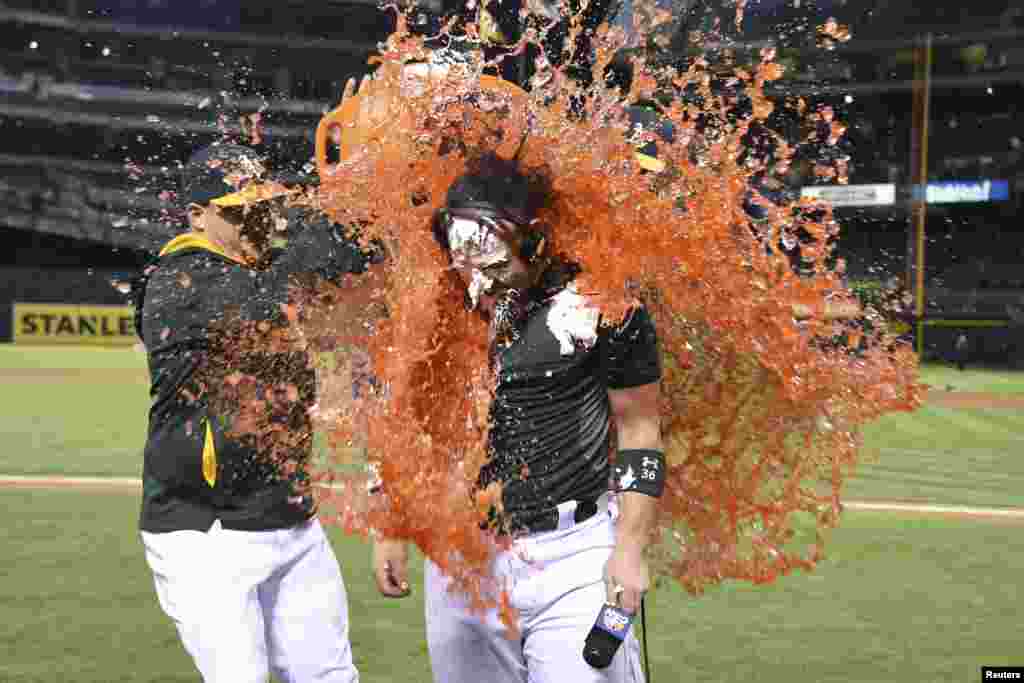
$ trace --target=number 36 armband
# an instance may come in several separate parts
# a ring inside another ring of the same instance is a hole
[[[623,492],[636,492],[657,498],[661,497],[664,490],[666,473],[664,452],[658,450],[648,449],[626,449],[618,452],[612,471],[612,481],[614,489]]]

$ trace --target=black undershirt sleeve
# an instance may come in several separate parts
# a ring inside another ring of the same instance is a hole
[[[608,388],[613,390],[630,388],[657,382],[661,377],[661,364],[656,330],[653,321],[645,307],[639,306],[630,311],[624,321],[616,327],[606,328],[602,335],[602,340],[606,347],[605,356]]]

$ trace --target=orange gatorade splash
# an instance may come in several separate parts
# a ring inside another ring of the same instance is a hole
[[[603,69],[627,38],[605,26],[595,34],[594,87],[584,92],[563,72],[544,65],[529,93],[487,75],[479,55],[447,62],[399,27],[379,55],[376,79],[323,120],[318,135],[322,206],[331,218],[384,245],[387,256],[371,273],[301,300],[293,314],[295,336],[317,345],[337,363],[320,369],[321,392],[315,418],[329,437],[328,457],[316,470],[328,518],[354,532],[375,532],[415,542],[478,607],[508,605],[487,572],[500,543],[480,528],[489,507],[500,502],[500,489],[474,490],[484,459],[492,387],[486,323],[464,308],[462,290],[429,229],[449,185],[476,155],[492,150],[551,180],[556,199],[540,218],[552,227],[549,248],[583,265],[576,287],[614,324],[638,299],[646,302],[656,322],[664,358],[662,415],[669,474],[654,551],[655,567],[695,593],[729,578],[764,583],[821,559],[826,531],[840,519],[842,486],[857,464],[863,425],[885,413],[916,408],[920,399],[915,356],[885,330],[880,311],[860,310],[832,254],[838,227],[828,206],[766,195],[757,180],[774,171],[748,147],[753,138],[772,141],[775,169],[783,168],[806,143],[770,129],[778,103],[764,92],[784,71],[769,49],[753,64],[692,62],[686,71],[656,71],[639,58],[629,96],[601,85]],[[623,103],[669,90],[687,94],[664,107],[676,136],[658,144],[657,173],[641,167],[634,152],[651,133],[630,129]],[[846,131],[831,112],[797,102],[806,130],[819,131],[823,146],[835,145]],[[363,453],[373,465],[384,494],[368,495]],[[819,173],[843,180],[845,161],[821,159]],[[326,151],[333,140],[339,147],[338,162],[328,165]],[[842,31],[830,25],[826,33],[841,40]],[[351,378],[362,379],[355,397]]]

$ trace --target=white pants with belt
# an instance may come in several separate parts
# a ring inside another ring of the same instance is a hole
[[[448,581],[435,564],[427,562],[425,575],[426,617],[429,653],[435,683],[640,683],[643,679],[638,641],[632,631],[607,669],[592,669],[582,658],[583,644],[607,596],[602,573],[614,544],[613,515],[604,510],[578,524],[562,524],[568,528],[526,536],[515,541],[512,548],[495,559],[494,573],[508,585],[512,606],[520,611],[520,639],[510,640],[495,611],[480,616],[469,611],[461,597],[447,593]]]
[[[348,630],[347,598],[338,562],[318,520],[314,519],[294,527],[271,531],[226,531],[217,521],[209,531],[181,531],[165,533],[142,533],[147,562],[152,570],[160,606],[175,623],[183,643],[207,683],[265,683],[271,671],[284,683],[355,683],[359,677],[353,663]]]

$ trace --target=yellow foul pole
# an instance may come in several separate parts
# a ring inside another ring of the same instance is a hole
[[[924,345],[925,286],[924,281],[925,259],[925,231],[927,208],[928,152],[932,58],[932,34],[927,34],[915,48],[915,73],[913,95],[913,127],[911,145],[912,155],[911,162],[912,174],[915,191],[912,200],[912,224],[914,232],[909,240],[913,246],[910,251],[913,258],[908,264],[908,270],[914,274],[907,284],[912,287],[915,294],[916,346],[919,357],[923,355]]]

